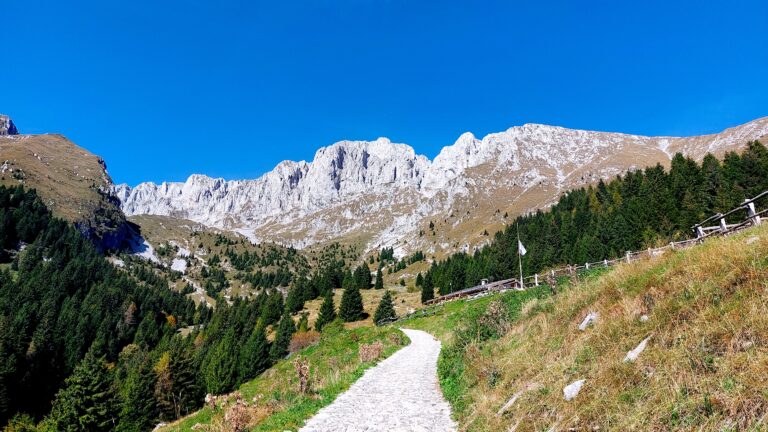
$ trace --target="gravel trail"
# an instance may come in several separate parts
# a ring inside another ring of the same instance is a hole
[[[444,432],[456,431],[456,425],[450,417],[450,407],[443,397],[437,381],[437,360],[442,344],[424,331],[401,329],[410,338],[411,343],[377,365],[366,371],[364,375],[330,405],[320,410],[300,431],[305,432],[417,432],[437,431]]]

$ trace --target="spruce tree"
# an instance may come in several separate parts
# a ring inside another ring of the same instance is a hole
[[[97,358],[93,352],[89,351],[70,376],[66,379],[64,388],[57,393],[49,419],[55,430],[68,431],[110,431],[115,429],[117,417],[115,398],[112,387],[112,379],[104,358]]]
[[[327,324],[331,322],[336,318],[336,314],[333,299],[333,291],[326,292],[326,294],[323,302],[320,309],[318,318],[315,323],[315,330],[321,331],[323,327]]]
[[[360,320],[364,318],[364,313],[362,296],[358,287],[354,286],[344,291],[339,309],[339,316],[346,322],[351,322]]]
[[[381,269],[382,268],[378,268],[376,275],[376,278],[374,288],[377,289],[383,289],[384,286],[383,281],[383,275]]]
[[[270,350],[270,358],[274,361],[284,358],[287,355],[292,335],[295,331],[294,323],[289,313],[286,311],[283,315],[278,326],[276,336]]]
[[[235,386],[238,375],[238,363],[239,347],[237,338],[234,329],[230,327],[222,339],[217,342],[208,354],[203,365],[203,375],[205,382],[207,392],[215,394],[221,394],[230,390]]]
[[[301,285],[295,285],[289,292],[285,302],[285,307],[289,312],[294,313],[298,312],[302,310],[304,306],[304,294]]]
[[[157,378],[155,385],[155,397],[163,420],[174,420],[195,410],[203,400],[202,388],[198,385],[198,377],[199,373],[186,346],[175,341],[170,350],[163,353],[154,367]]]
[[[123,375],[118,384],[120,400],[119,424],[116,429],[119,432],[126,432],[150,430],[156,424],[159,413],[154,397],[155,375],[152,370],[152,364],[148,353],[134,345],[129,345],[120,355],[120,369]]]
[[[381,321],[393,319],[397,317],[395,310],[394,305],[393,299],[390,291],[386,291],[379,304],[375,312],[374,319],[375,325],[380,325]]]
[[[270,367],[271,363],[270,356],[270,345],[266,337],[265,331],[262,325],[258,324],[242,348],[240,356],[239,373],[239,381],[243,382],[257,376],[262,372]]]
[[[415,286],[418,287],[422,287],[423,285],[424,280],[422,275],[420,271],[417,275],[415,282]]]
[[[434,290],[432,279],[432,275],[429,271],[425,277],[424,277],[421,289],[421,300],[422,304],[423,304],[430,300],[434,299],[435,295]]]

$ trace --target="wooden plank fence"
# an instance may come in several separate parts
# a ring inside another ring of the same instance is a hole
[[[573,264],[524,277],[522,285],[516,278],[493,282],[484,282],[479,285],[450,293],[446,295],[437,297],[424,303],[428,306],[462,298],[477,297],[513,289],[522,290],[526,286],[538,286],[543,283],[552,284],[557,277],[565,276],[572,277],[579,271],[602,267],[608,267],[621,263],[626,263],[663,254],[668,249],[682,249],[701,243],[709,237],[726,236],[746,228],[761,224],[761,218],[768,214],[768,207],[758,212],[756,208],[756,202],[768,197],[768,191],[764,191],[753,198],[747,199],[740,205],[725,213],[718,213],[691,227],[696,237],[676,242],[672,242],[665,246],[638,251],[627,251],[625,255],[619,258],[607,259],[591,263]],[[728,219],[735,222],[728,224]]]

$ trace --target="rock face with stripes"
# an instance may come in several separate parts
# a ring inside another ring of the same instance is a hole
[[[212,226],[241,232],[257,240],[269,240],[302,248],[317,242],[347,238],[367,239],[363,249],[371,250],[392,246],[398,256],[417,250],[431,253],[469,248],[489,241],[482,232],[498,230],[515,215],[550,205],[565,191],[631,170],[659,163],[668,164],[677,151],[700,160],[708,152],[719,154],[740,148],[749,141],[768,136],[768,117],[715,134],[692,137],[657,137],[579,130],[536,124],[517,126],[479,138],[466,132],[431,160],[416,153],[412,147],[382,138],[372,141],[342,141],[319,149],[311,162],[283,161],[273,170],[256,179],[227,181],[196,174],[189,177],[185,182],[143,183],[136,186],[120,185],[115,188],[127,215],[150,214],[181,217]],[[439,225],[435,236],[418,235],[429,231],[430,221]]]

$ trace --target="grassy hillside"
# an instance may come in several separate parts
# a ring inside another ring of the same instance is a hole
[[[407,339],[398,329],[364,327],[346,330],[338,321],[325,328],[317,345],[305,349],[278,363],[257,378],[242,385],[236,393],[222,398],[214,406],[210,404],[196,413],[180,420],[163,429],[167,431],[190,431],[198,423],[207,427],[202,430],[223,431],[233,430],[234,417],[244,418],[249,430],[258,431],[273,431],[296,430],[322,407],[329,404],[361,376],[365,370],[374,365],[378,360],[362,361],[359,356],[360,345],[381,342],[383,349],[380,359],[386,358],[407,343]],[[310,390],[305,394],[300,393],[299,378],[293,362],[298,357],[307,361],[310,372],[309,378]],[[238,396],[249,405],[237,407],[235,403]]]
[[[765,430],[768,407],[768,292],[768,225],[722,239],[713,239],[700,246],[583,277],[579,281],[561,286],[553,297],[544,290],[514,293],[463,304],[458,302],[447,306],[444,313],[402,324],[432,331],[447,341],[439,366],[441,385],[462,428],[472,431],[606,430]],[[581,378],[585,381],[580,393],[571,401],[564,400],[563,387]],[[648,337],[647,347],[635,361],[623,361],[626,355]],[[577,327],[590,311],[600,314],[595,323],[582,332]]]

